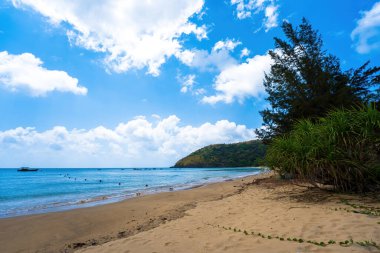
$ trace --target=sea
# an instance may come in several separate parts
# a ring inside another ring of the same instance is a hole
[[[12,169],[0,169],[0,218],[4,218],[41,213],[53,212],[86,207],[116,202],[142,194],[152,194],[160,192],[183,190],[215,182],[219,182],[261,173],[263,169],[257,168],[85,168],[42,168],[35,172],[19,172],[14,168]]]

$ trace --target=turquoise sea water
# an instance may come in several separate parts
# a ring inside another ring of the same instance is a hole
[[[61,169],[41,169],[36,172],[17,172],[17,169],[0,169],[0,218],[31,214],[66,210],[114,202],[135,196],[137,192],[148,194],[165,191],[169,191],[171,187],[175,190],[185,189],[204,184],[236,178],[260,173],[261,169],[255,168],[188,168],[184,169],[170,168],[122,168],[84,169]]]

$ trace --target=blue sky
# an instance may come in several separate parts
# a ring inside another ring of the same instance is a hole
[[[2,0],[0,4],[0,131],[0,167],[14,167],[25,165],[48,167],[60,166],[78,167],[97,166],[168,166],[187,153],[208,144],[241,141],[254,138],[254,129],[261,126],[262,121],[258,112],[267,106],[261,80],[264,72],[271,66],[267,51],[273,48],[273,37],[284,37],[279,26],[284,19],[297,25],[304,16],[322,33],[326,49],[340,58],[343,70],[358,66],[370,59],[373,65],[380,65],[380,1],[337,0],[333,1],[255,0],[206,1],[201,0],[113,1],[54,1]]]

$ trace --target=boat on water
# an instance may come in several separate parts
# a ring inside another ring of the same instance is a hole
[[[27,167],[22,167],[16,171],[23,172],[33,172],[38,171],[38,169],[34,169]]]

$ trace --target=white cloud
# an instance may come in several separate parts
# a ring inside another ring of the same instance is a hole
[[[241,50],[240,58],[245,58],[243,57],[249,56],[250,52],[250,50],[246,48],[245,48]]]
[[[153,123],[141,116],[125,123],[121,123],[114,129],[110,129],[100,126],[89,130],[77,129],[69,130],[64,127],[58,126],[46,131],[40,132],[33,128],[17,128],[5,131],[0,131],[0,159],[4,167],[16,167],[25,164],[32,166],[58,166],[63,167],[94,166],[98,167],[147,166],[167,166],[172,165],[180,158],[206,145],[218,143],[229,143],[248,140],[255,138],[254,130],[227,120],[222,120],[215,123],[205,123],[197,127],[191,126],[181,126],[179,118],[173,115],[162,119],[156,117]]]
[[[352,40],[354,40],[356,49],[357,52],[362,54],[369,53],[374,50],[380,49],[380,2],[376,2],[371,10],[363,12],[362,19],[358,20],[356,28],[352,31],[351,36]]]
[[[241,0],[231,0],[231,5],[236,5],[236,13],[238,18],[240,19],[244,19],[250,17],[251,17],[252,11],[253,10],[261,7],[262,3],[258,3],[261,2],[265,2],[263,1],[259,1],[247,0],[249,1]]]
[[[208,92],[203,88],[199,88],[195,90],[194,89],[194,94],[197,95],[203,95]]]
[[[42,66],[43,62],[32,54],[28,53],[24,53],[19,55],[14,55],[10,54],[6,51],[0,52],[0,86],[6,89],[14,92],[19,91],[25,91],[29,93],[33,96],[42,96],[54,91],[65,92],[70,92],[79,95],[84,95],[87,93],[87,89],[78,85],[78,80],[72,77],[63,71],[53,70],[49,70],[43,67]]]
[[[67,34],[71,43],[93,51],[105,53],[106,57],[104,61],[108,69],[117,72],[125,72],[132,68],[141,69],[147,67],[147,73],[154,75],[159,75],[159,68],[170,57],[182,51],[181,36],[193,34],[200,40],[207,37],[206,27],[197,25],[189,20],[193,16],[201,13],[205,0],[137,0],[119,1],[111,0],[97,1],[79,0],[75,1],[59,0],[52,1],[48,0],[12,0],[15,7],[23,8],[28,7],[38,12],[49,19],[50,23],[55,25],[66,24],[62,27],[68,27]]]
[[[252,58],[247,59],[244,63],[233,65],[223,70],[215,79],[213,86],[217,93],[215,95],[203,97],[202,101],[205,103],[214,104],[219,102],[230,103],[234,102],[236,100],[241,103],[248,97],[258,97],[263,94],[264,94],[265,90],[263,86],[263,80],[266,72],[269,72],[272,62],[271,57],[267,54],[265,55],[257,55]]]
[[[184,52],[183,63],[191,67],[197,68],[203,71],[217,71],[220,73],[215,77],[213,87],[216,92],[215,95],[205,96],[206,91],[204,88],[193,91],[193,94],[199,95],[203,95],[202,102],[209,104],[215,104],[219,102],[230,103],[237,101],[241,103],[248,97],[259,97],[266,92],[262,84],[266,72],[269,72],[272,61],[269,55],[257,55],[251,58],[246,58],[244,62],[240,63],[230,54],[237,46],[242,45],[240,41],[227,39],[219,41],[215,44],[210,52],[203,50],[188,50]],[[194,84],[192,76],[185,76],[186,78],[180,76],[182,85],[181,92],[185,93],[191,90]],[[246,57],[251,53],[247,48],[243,48],[240,53],[240,58]]]
[[[205,94],[206,92],[207,91],[203,88],[194,88],[194,86],[198,83],[194,80],[196,79],[196,75],[192,74],[184,75],[179,74],[177,75],[177,79],[180,83],[181,84],[181,88],[180,91],[183,93],[191,93],[192,95],[196,95],[196,96]]]
[[[236,6],[236,14],[238,19],[244,19],[252,17],[252,14],[258,14],[264,11],[265,17],[263,23],[266,32],[273,28],[278,26],[278,5],[275,4],[276,0],[231,0],[230,3],[231,5]]]
[[[178,74],[177,79],[181,84],[181,90],[179,90],[183,93],[186,93],[193,90],[193,86],[196,82],[195,81],[196,76],[193,74],[185,75],[185,76],[179,75]]]
[[[278,6],[271,4],[265,8],[265,15],[266,19],[264,24],[266,29],[264,30],[267,32],[271,29],[277,27],[278,25]]]
[[[209,72],[221,70],[231,65],[236,64],[236,60],[231,56],[229,50],[219,50],[217,51],[211,50],[211,52],[204,50],[192,49],[194,50],[184,50],[184,57],[180,56],[179,59],[185,64],[190,67],[197,68],[202,71],[209,71]]]
[[[158,120],[161,119],[160,115],[156,114],[152,114],[151,117]]]
[[[232,65],[235,65],[237,62],[230,54],[236,47],[242,44],[240,41],[227,39],[216,42],[211,51],[211,52],[204,50],[193,49],[191,50],[185,50],[176,56],[185,64],[190,67],[198,68],[202,71],[220,71]]]
[[[225,50],[229,51],[233,51],[237,46],[243,44],[239,41],[233,40],[227,39],[223,41],[220,41],[216,42],[212,50],[215,51]]]

